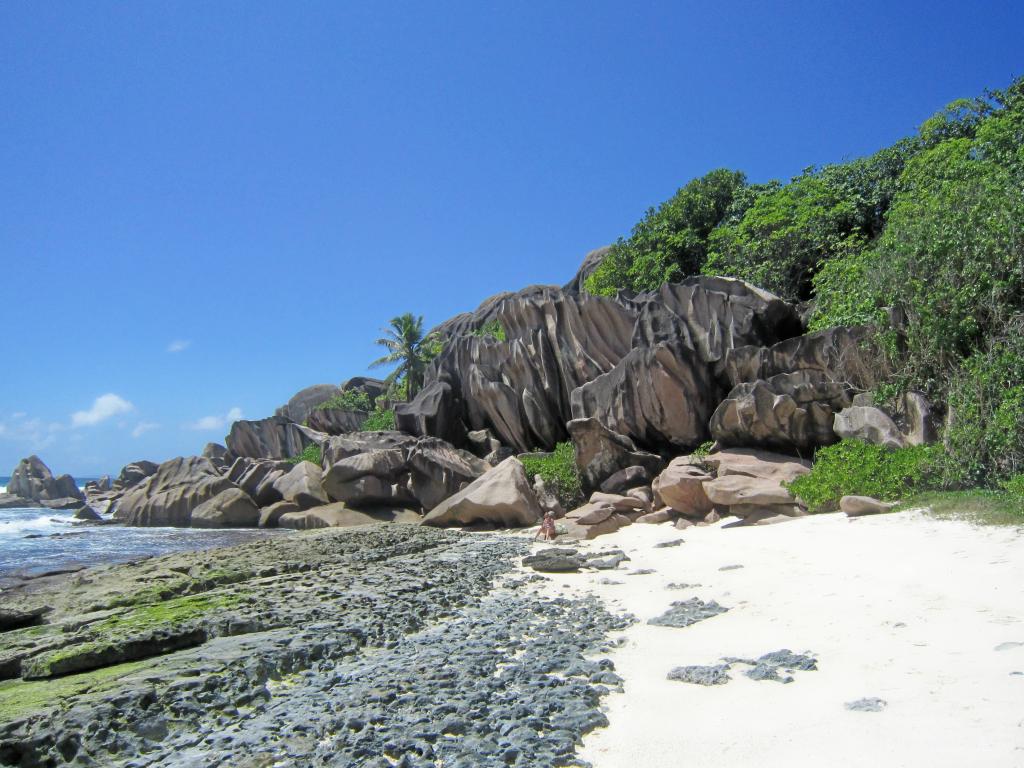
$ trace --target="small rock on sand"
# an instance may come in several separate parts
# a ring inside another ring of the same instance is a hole
[[[689,666],[677,667],[668,673],[667,678],[671,680],[707,686],[725,684],[731,679],[728,673],[730,666],[726,664],[708,666]]]
[[[888,705],[885,700],[875,697],[868,697],[854,701],[845,703],[845,708],[850,711],[867,712],[881,712]]]

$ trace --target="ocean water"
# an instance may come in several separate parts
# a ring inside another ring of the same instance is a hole
[[[211,529],[140,527],[84,525],[74,520],[72,511],[57,511],[37,508],[25,509],[0,509],[0,589],[10,586],[25,576],[32,576],[79,566],[88,566],[121,562],[178,551],[227,546],[268,536],[291,535],[288,531],[272,529]]]

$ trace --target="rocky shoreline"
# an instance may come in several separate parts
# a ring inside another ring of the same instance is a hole
[[[386,525],[314,531],[224,549],[181,553],[30,582],[6,593],[0,626],[0,764],[20,766],[301,766],[386,766],[585,765],[573,755],[583,733],[607,722],[597,706],[602,695],[620,682],[608,661],[592,657],[609,649],[608,632],[628,625],[630,618],[609,614],[595,598],[543,598],[530,577],[513,570],[530,546],[522,537],[469,534],[420,526]]]

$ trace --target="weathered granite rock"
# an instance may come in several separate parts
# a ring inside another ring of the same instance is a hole
[[[238,488],[231,487],[224,490],[196,507],[191,514],[191,523],[193,527],[215,528],[236,527],[252,527],[258,525],[260,518],[260,511],[251,498]]]
[[[720,393],[709,366],[693,351],[680,342],[668,343],[663,342],[651,347],[640,347],[631,351],[610,371],[574,390],[571,394],[571,410],[573,418],[595,417],[608,429],[631,438],[638,445],[657,450],[668,449],[683,450],[695,447],[708,439],[707,423],[717,404]]]
[[[42,507],[54,510],[60,510],[77,509],[83,505],[83,499],[76,497],[62,497],[64,498],[44,499],[40,501]]]
[[[209,459],[194,456],[173,459],[160,465],[152,476],[126,491],[118,501],[114,517],[129,525],[148,526],[190,526],[192,513],[199,505],[235,485],[231,481],[221,475]]]
[[[226,439],[226,445],[232,454],[239,457],[282,459],[298,456],[308,445],[324,443],[328,436],[299,425],[282,416],[275,416],[257,421],[241,420],[234,422]]]
[[[910,391],[905,394],[902,400],[903,417],[906,423],[906,429],[905,440],[908,445],[922,445],[934,443],[938,439],[932,407],[925,396],[919,392]]]
[[[140,460],[125,465],[121,470],[117,479],[113,485],[120,490],[131,488],[156,473],[159,465],[153,462],[146,460]]]
[[[306,461],[300,461],[288,472],[274,481],[273,487],[281,496],[283,500],[294,502],[303,510],[311,507],[324,505],[330,502],[322,486],[322,472],[319,466]]]
[[[685,459],[674,459],[653,482],[652,487],[656,499],[681,514],[694,517],[702,517],[713,508],[711,503],[702,485],[706,482],[713,478],[699,466],[694,465]]]
[[[612,507],[605,505],[587,504],[582,507],[567,513],[566,517],[557,523],[567,539],[590,540],[602,535],[612,533],[632,523],[632,519],[628,516],[617,512]]]
[[[602,482],[617,472],[631,466],[642,466],[649,474],[657,474],[665,463],[659,456],[637,450],[632,440],[608,429],[595,418],[571,420],[567,425],[575,448],[576,461],[584,491],[589,492],[599,487]]]
[[[709,500],[714,504],[731,507],[735,505],[783,505],[792,506],[796,501],[792,495],[776,481],[764,479],[747,477],[740,475],[729,475],[704,482],[704,489]]]
[[[332,463],[328,470],[333,483],[343,483],[355,480],[367,475],[372,475],[383,478],[393,479],[406,469],[406,452],[398,448],[386,448],[384,449],[371,449],[364,453],[358,453]]]
[[[40,501],[72,497],[84,502],[85,497],[70,475],[63,475],[55,478],[45,463],[36,454],[21,460],[13,470],[6,487],[6,493],[29,499]]]
[[[587,253],[584,258],[576,274],[571,281],[564,286],[563,290],[568,293],[579,294],[584,292],[584,284],[586,280],[597,268],[611,249],[611,246],[603,246]]]
[[[499,441],[486,429],[474,430],[467,433],[467,443],[470,450],[476,455],[483,458],[502,447]]]
[[[41,507],[40,503],[32,499],[28,499],[11,493],[2,493],[0,496],[0,509],[21,508],[34,508]]]
[[[840,510],[844,512],[848,517],[853,517],[890,512],[895,508],[896,503],[883,502],[873,498],[865,496],[848,495],[842,497],[839,502]]]
[[[202,456],[209,459],[215,463],[220,463],[224,465],[230,465],[232,458],[226,447],[218,443],[212,442],[208,442],[205,446],[202,452]]]
[[[259,507],[265,507],[283,498],[275,486],[277,481],[293,469],[293,465],[289,462],[281,460],[263,460],[246,457],[238,457],[226,473],[226,478],[251,497]]]
[[[562,573],[577,572],[583,565],[584,561],[578,550],[571,548],[547,548],[539,551],[522,559],[522,565],[543,573]]]
[[[867,335],[866,329],[861,327],[838,327],[803,335],[795,336],[767,347],[754,345],[737,346],[727,352],[722,365],[723,374],[732,386],[771,378],[778,375],[800,371],[816,371],[832,381],[842,381],[863,389],[866,376],[875,374],[872,363],[868,362],[862,348]]]
[[[542,510],[527,479],[523,465],[518,459],[511,457],[484,474],[458,493],[447,499],[430,511],[423,520],[423,524],[435,526],[466,525],[481,521],[509,527],[524,527],[536,524],[542,516]]]
[[[102,519],[98,513],[90,507],[86,505],[78,507],[73,515],[76,520],[91,521],[98,521]]]
[[[730,448],[710,453],[701,460],[719,476],[736,475],[773,480],[778,483],[790,482],[811,471],[811,462],[786,455],[762,450],[746,448]]]
[[[617,493],[641,486],[650,484],[652,475],[643,466],[631,466],[618,471],[613,474],[601,483],[600,490],[606,493]]]
[[[659,524],[664,522],[668,522],[674,519],[676,515],[672,509],[664,508],[641,516],[634,522],[645,524]]]
[[[738,384],[716,408],[710,423],[712,437],[722,446],[764,447],[786,450],[804,450],[834,443],[838,439],[832,428],[836,413],[849,406],[851,390],[847,384],[831,381],[822,373],[815,371],[799,371],[791,374],[780,374],[770,379]]]
[[[488,463],[467,451],[458,449],[440,438],[419,438],[406,452],[406,464],[409,475],[407,489],[423,509],[432,509],[446,499],[464,488],[491,469]]]
[[[341,394],[343,388],[332,384],[319,384],[305,388],[291,397],[287,403],[276,410],[275,415],[300,425],[309,418],[313,409],[330,399]],[[238,454],[242,455],[253,455],[251,454]]]
[[[112,478],[108,475],[103,475],[97,479],[86,483],[85,488],[85,492],[87,495],[91,493],[105,493],[112,490]]]
[[[616,509],[612,505],[603,503],[588,503],[581,506],[568,512],[565,517],[565,521],[570,521],[578,525],[587,526],[596,525],[603,522],[616,513]]]
[[[602,504],[610,506],[614,511],[618,512],[627,513],[637,511],[645,512],[650,511],[649,506],[643,500],[630,496],[615,494],[609,494],[601,492],[594,492],[591,496],[589,500],[591,504]]]
[[[398,404],[394,407],[396,426],[401,431],[420,436],[437,436],[454,443],[463,443],[466,439],[466,431],[460,416],[459,403],[449,384],[443,381],[432,381],[427,383],[412,402]]]
[[[351,410],[336,408],[314,408],[310,413],[306,421],[310,429],[329,435],[341,435],[360,431],[368,416],[368,412],[357,410]]]
[[[903,436],[894,422],[885,412],[875,407],[853,406],[844,409],[834,416],[833,430],[840,438],[855,439],[893,449],[902,447],[906,444]]]
[[[386,394],[389,386],[385,381],[373,377],[357,376],[352,377],[341,384],[341,389],[346,392],[353,391],[362,392],[368,396],[373,404],[378,398]]]
[[[285,514],[295,512],[301,512],[299,505],[290,501],[278,501],[260,510],[260,517],[257,525],[262,528],[268,528],[278,527],[279,519]]]
[[[362,432],[339,436],[329,436],[323,445],[323,467],[328,468],[345,459],[374,450],[401,448],[411,448],[416,442],[416,438],[398,431],[380,431],[376,432]]]

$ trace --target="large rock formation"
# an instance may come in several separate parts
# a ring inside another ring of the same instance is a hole
[[[276,459],[284,459],[298,456],[308,445],[325,442],[327,435],[302,426],[283,416],[275,416],[257,421],[240,420],[233,423],[225,442],[228,449],[234,456],[241,457]]]
[[[71,476],[66,474],[55,478],[45,463],[36,454],[21,460],[11,473],[11,477],[7,484],[7,494],[34,501],[40,501],[72,498],[84,501],[85,497]]]
[[[129,490],[118,500],[114,516],[126,524],[144,526],[190,526],[192,512],[204,502],[226,490],[235,487],[231,481],[221,475],[209,459],[194,456],[173,459],[160,465],[153,475]]]
[[[368,413],[364,411],[352,410],[337,408],[316,408],[310,411],[307,422],[310,429],[330,435],[340,435],[359,431],[368,417]]]
[[[193,527],[219,528],[232,527],[255,527],[260,519],[260,511],[249,496],[239,489],[229,487],[196,507],[191,513],[190,520]]]
[[[637,450],[632,440],[607,428],[595,418],[571,420],[567,426],[573,441],[577,466],[584,491],[589,492],[598,488],[605,479],[616,473],[629,467],[640,466],[650,474],[656,474],[665,463],[659,456]]]
[[[720,395],[716,371],[729,351],[740,345],[769,345],[800,331],[799,321],[790,304],[739,280],[700,277],[664,286],[657,291],[621,300],[537,285],[515,294],[503,294],[488,300],[475,312],[454,318],[437,329],[448,342],[428,373],[427,385],[412,403],[396,409],[400,427],[413,433],[437,435],[461,445],[469,431],[488,429],[503,445],[520,452],[550,448],[568,437],[566,423],[573,418],[595,418],[648,451],[672,451],[695,446],[707,438],[707,421]],[[505,341],[471,333],[494,321],[501,323]]]
[[[423,521],[424,525],[438,526],[465,525],[481,522],[508,527],[518,527],[534,525],[539,521],[543,513],[528,481],[522,464],[516,457],[510,457],[459,492],[442,502],[427,514]]]
[[[331,384],[319,384],[305,388],[291,397],[287,403],[276,410],[275,416],[282,417],[292,422],[300,424],[306,421],[315,407],[340,394],[342,390],[339,386]]]

